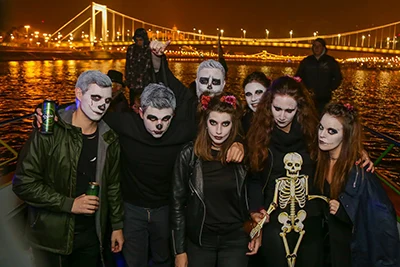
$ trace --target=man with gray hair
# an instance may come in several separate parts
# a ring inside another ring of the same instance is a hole
[[[140,117],[132,112],[115,112],[107,113],[104,119],[119,135],[121,146],[121,182],[125,213],[124,228],[124,236],[125,240],[123,254],[128,267],[137,267],[148,266],[149,258],[153,261],[152,266],[157,267],[161,266],[170,267],[172,263],[169,245],[169,208],[170,188],[174,163],[177,156],[182,146],[194,138],[193,124],[184,103],[188,101],[183,92],[173,91],[164,85],[151,83],[144,90],[141,96],[141,106],[139,110]],[[147,255],[150,250],[152,255]]]
[[[108,76],[98,71],[86,71],[79,76],[75,89],[76,103],[67,107],[58,109],[57,114],[58,119],[54,126],[53,134],[43,135],[36,128],[20,153],[13,183],[13,192],[28,204],[28,238],[32,247],[36,265],[41,267],[64,266],[89,266],[96,267],[101,253],[107,221],[111,222],[113,232],[109,241],[113,252],[120,252],[124,241],[122,232],[123,222],[123,210],[120,191],[119,168],[120,149],[117,135],[102,119],[110,104],[111,99],[112,83]],[[85,195],[90,184],[99,184],[99,195]]]

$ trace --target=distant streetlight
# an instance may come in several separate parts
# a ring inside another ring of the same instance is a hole
[[[243,35],[245,39],[246,37],[246,30],[243,30]]]
[[[364,45],[364,41],[366,37],[364,36],[366,35],[362,35],[362,40],[361,44],[362,48]]]
[[[269,30],[268,29],[264,30],[266,31],[266,39],[269,39]]]
[[[193,31],[195,34],[196,32],[196,28],[194,26]],[[195,40],[195,35],[193,35],[193,40]]]
[[[220,30],[221,36],[222,38],[223,36],[224,30],[222,29]]]
[[[387,47],[389,50],[390,37],[387,37]]]
[[[313,33],[314,39],[316,37],[317,33],[315,32]]]
[[[26,33],[28,36],[28,31],[30,27],[30,25],[25,25],[24,28],[26,29]]]
[[[289,33],[290,35],[290,44],[292,41],[293,29],[292,31],[291,29]]]
[[[241,28],[241,33],[242,31],[241,36],[242,39],[243,37],[242,32],[243,34],[243,28]]]
[[[368,35],[368,47],[370,47],[370,39],[371,35],[369,33]]]
[[[199,36],[199,40],[201,40],[201,35],[202,31],[200,29],[198,30]]]

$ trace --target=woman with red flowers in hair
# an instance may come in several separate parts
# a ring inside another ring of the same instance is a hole
[[[188,266],[193,267],[240,267],[247,266],[248,259],[247,255],[255,254],[260,246],[260,235],[251,240],[243,228],[243,223],[250,218],[248,210],[245,178],[247,173],[245,167],[242,163],[226,162],[226,156],[229,148],[240,134],[242,111],[240,102],[235,96],[228,94],[223,94],[212,96],[203,93],[200,99],[198,110],[200,118],[197,137],[194,141],[185,146],[176,160],[172,184],[172,199],[170,217],[172,232],[173,250],[176,256],[175,261],[175,266],[182,267]]]
[[[318,128],[318,141],[319,147],[316,174],[316,183],[321,191],[330,198],[329,207],[327,211],[329,255],[324,257],[327,262],[325,266],[338,267],[365,266],[400,266],[400,246],[399,233],[397,229],[396,215],[392,205],[375,174],[367,172],[365,169],[354,164],[363,152],[362,126],[357,112],[354,107],[349,104],[331,103],[326,106]]]

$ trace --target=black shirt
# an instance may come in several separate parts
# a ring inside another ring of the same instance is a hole
[[[119,136],[121,151],[121,184],[123,200],[137,206],[148,208],[157,208],[163,206],[169,205],[170,191],[174,164],[177,156],[181,150],[184,144],[194,139],[196,133],[195,102],[194,95],[185,87],[169,72],[167,75],[171,81],[169,79],[169,87],[174,93],[177,101],[177,105],[174,116],[168,129],[161,138],[155,138],[149,133],[148,133],[140,116],[132,112],[109,112],[104,116],[104,120]],[[173,79],[175,83],[171,83]]]
[[[234,164],[229,164],[223,165],[220,161],[214,160],[216,161],[206,161],[202,163],[203,178],[204,182],[204,188],[203,186],[206,210],[205,227],[205,231],[215,232],[219,234],[225,234],[237,229],[243,225],[243,220],[240,211],[240,200],[237,187],[237,180],[235,175]],[[213,157],[217,155],[217,151],[212,150]]]
[[[80,157],[78,162],[77,173],[77,179],[76,184],[75,197],[85,194],[88,187],[89,182],[93,182],[96,181],[96,173],[97,155],[99,135],[98,130],[94,134],[88,135],[83,135],[82,142],[82,148]],[[95,227],[95,216],[86,216],[88,215],[75,215],[75,232],[82,232]]]

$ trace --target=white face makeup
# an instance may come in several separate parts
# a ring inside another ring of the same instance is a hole
[[[291,124],[295,115],[297,111],[297,103],[294,98],[287,95],[275,95],[275,96],[272,102],[272,107],[271,107],[274,120],[277,126],[281,129],[286,132],[289,132]]]
[[[256,111],[257,106],[260,101],[263,94],[266,90],[266,88],[264,86],[257,82],[251,82],[247,84],[244,89],[245,93],[245,97],[248,105],[250,109],[254,112]]]
[[[211,95],[222,92],[223,89],[225,85],[225,81],[223,73],[219,69],[213,68],[204,68],[198,73],[198,77],[196,79],[196,92],[199,99],[200,97],[204,92],[209,91]]]
[[[230,114],[223,112],[225,113],[215,112],[217,111],[212,111],[209,115],[209,116],[207,120],[207,130],[210,137],[214,145],[218,146],[224,143],[228,138],[230,134],[232,127],[232,119]]]
[[[339,156],[343,139],[343,126],[341,122],[336,118],[326,113],[323,116],[320,122],[318,133],[319,143],[319,148],[323,151],[330,151],[331,157],[336,158]]]
[[[107,110],[110,105],[112,98],[112,88],[110,87],[104,88],[100,87],[96,84],[90,84],[87,91],[81,96],[80,103],[80,107],[83,112],[90,120],[95,121],[99,121],[103,116]]]
[[[173,117],[173,112],[172,108],[160,109],[155,108],[151,107],[147,107],[144,114],[142,110],[139,111],[140,115],[143,120],[146,130],[155,138],[159,138],[163,136],[163,135],[168,129],[170,125],[171,121]]]

